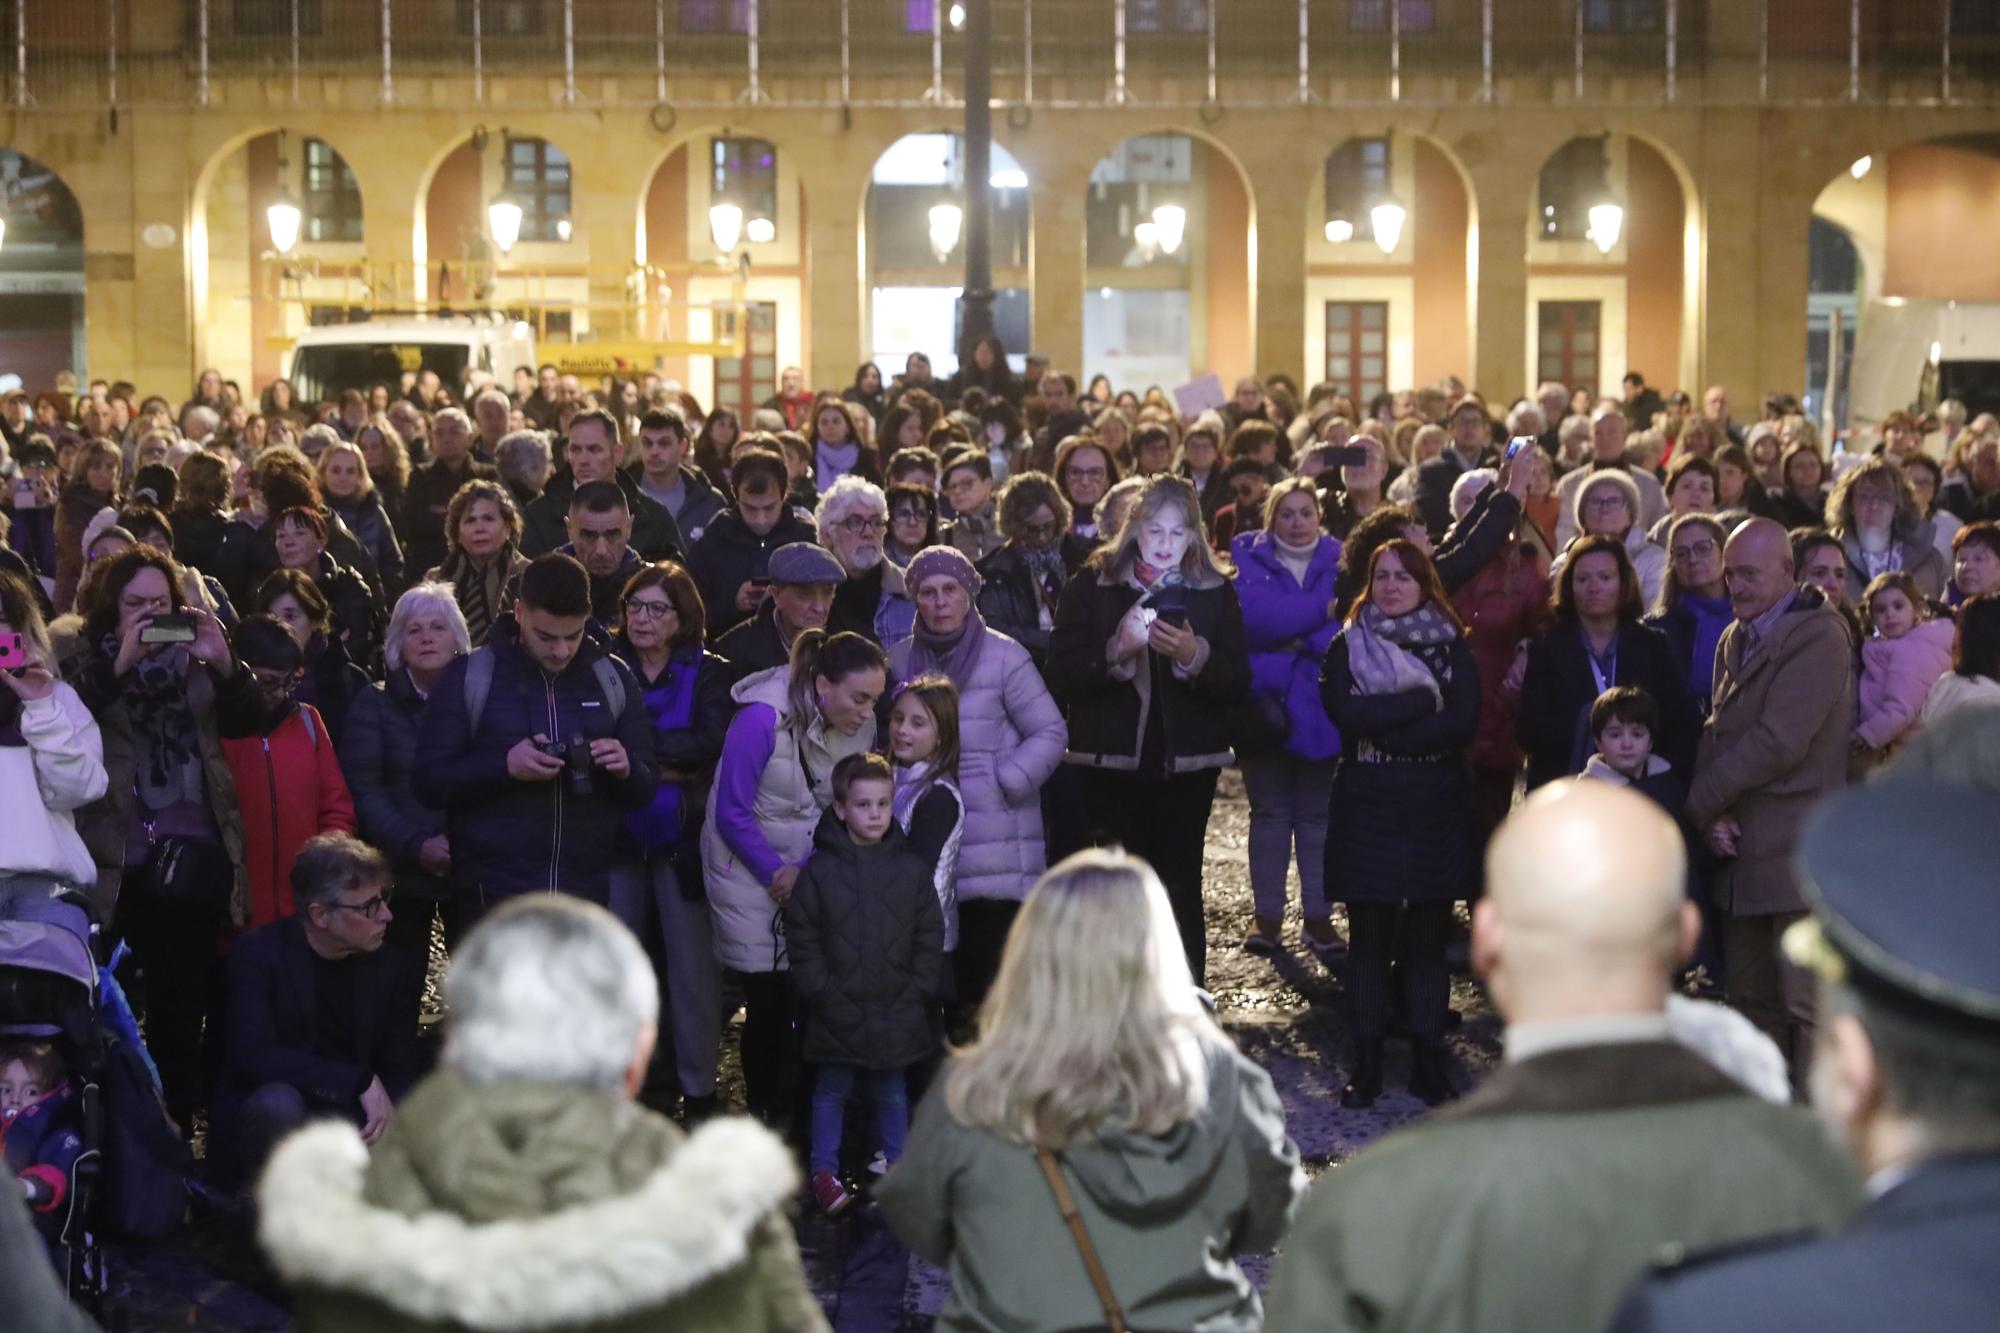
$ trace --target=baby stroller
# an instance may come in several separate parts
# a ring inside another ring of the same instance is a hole
[[[51,1042],[66,1066],[73,1095],[71,1108],[84,1146],[68,1171],[67,1188],[58,1208],[59,1237],[52,1254],[70,1296],[93,1309],[100,1307],[106,1283],[101,1230],[96,1217],[102,1156],[102,1093],[103,1045],[96,1020],[100,980],[92,949],[96,934],[86,902],[76,889],[39,876],[0,877],[0,1041],[27,1038]]]

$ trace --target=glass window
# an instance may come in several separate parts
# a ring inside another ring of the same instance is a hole
[[[318,37],[322,31],[322,0],[236,0],[231,10],[233,32],[236,37],[289,38],[293,30],[295,5],[298,31],[301,37]]]
[[[711,139],[711,195],[713,200],[733,202],[743,209],[745,219],[768,218],[775,224],[778,220],[776,153],[774,145],[762,139]]]
[[[679,0],[679,29],[684,33],[745,33],[749,32],[750,0]]]
[[[1608,195],[1608,161],[1606,137],[1573,139],[1551,155],[1542,168],[1539,180],[1540,236],[1546,240],[1588,240],[1588,209]]]
[[[544,29],[542,0],[456,0],[456,29],[459,36],[470,38],[476,26],[481,40],[538,36]]]
[[[505,184],[523,206],[523,217],[519,238],[522,242],[568,241],[571,206],[571,167],[565,154],[548,141],[537,138],[507,139],[505,161]]]
[[[1339,387],[1359,409],[1385,389],[1386,373],[1385,350],[1386,302],[1328,301],[1325,306],[1326,326],[1325,379]]]
[[[1126,268],[1153,265],[1186,265],[1199,233],[1198,204],[1192,195],[1194,140],[1182,134],[1139,135],[1123,142],[1094,167],[1086,202],[1087,266],[1094,268]],[[1161,204],[1179,204],[1187,213],[1183,243],[1172,253],[1143,245],[1137,227],[1150,221]]]
[[[1325,188],[1327,220],[1344,219],[1353,224],[1355,240],[1373,240],[1372,206],[1391,193],[1390,185],[1392,162],[1390,139],[1384,138],[1353,138],[1329,155],[1325,165]]]
[[[304,144],[305,163],[304,192],[305,238],[313,242],[357,242],[363,239],[362,205],[356,178],[346,162],[329,144],[315,138],[307,138]]]
[[[1353,32],[1386,33],[1390,31],[1391,0],[1350,0],[1348,7],[1348,29]],[[1430,33],[1435,27],[1435,0],[1400,0],[1398,17],[1400,32],[1405,33]]]
[[[1207,0],[1128,0],[1127,20],[1129,33],[1136,34],[1206,33],[1208,23]]]
[[[1654,33],[1663,31],[1662,0],[1583,0],[1583,29],[1589,33],[1605,34]]]

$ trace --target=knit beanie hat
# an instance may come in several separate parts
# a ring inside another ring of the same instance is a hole
[[[905,571],[905,586],[914,592],[926,578],[947,574],[965,588],[969,596],[976,597],[983,585],[983,581],[970,559],[954,547],[942,545],[934,545],[919,551],[910,561]]]

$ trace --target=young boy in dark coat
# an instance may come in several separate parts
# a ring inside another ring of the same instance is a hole
[[[925,1003],[936,991],[942,969],[943,919],[930,867],[909,846],[893,815],[894,783],[891,767],[879,754],[855,754],[841,760],[832,771],[833,806],[815,832],[814,852],[802,870],[785,908],[786,945],[792,977],[806,1014],[804,1056],[819,1066],[812,1101],[810,1165],[814,1200],[829,1214],[841,1212],[852,1200],[837,1174],[845,1105],[858,1079],[867,1082],[885,1160],[892,1166],[903,1150],[908,1128],[907,1071],[931,1054],[933,1041]]]
[[[1651,694],[1638,686],[1616,686],[1601,693],[1591,706],[1589,722],[1596,751],[1588,759],[1582,776],[1630,786],[1659,804],[1668,815],[1679,822],[1685,801],[1685,784],[1666,759],[1652,753],[1653,739],[1659,732],[1660,707]]]

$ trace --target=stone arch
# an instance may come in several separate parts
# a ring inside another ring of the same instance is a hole
[[[567,217],[578,212],[578,198],[589,186],[587,165],[564,142],[565,132],[575,127],[566,121],[531,116],[494,125],[480,124],[451,136],[432,150],[418,172],[414,195],[411,252],[417,272],[414,296],[419,304],[467,299],[475,294],[455,288],[451,265],[491,261],[499,254],[490,238],[486,216],[487,206],[508,179],[504,156],[508,142],[538,141],[555,148],[566,168]],[[526,223],[516,247],[568,247],[578,239],[577,234],[537,236]]]
[[[8,364],[0,369],[13,375],[30,395],[54,389],[55,375],[64,370],[76,371],[81,385],[87,372],[84,333],[85,254],[83,213],[73,189],[52,166],[13,147],[0,148],[0,218],[7,226],[0,249],[0,335],[9,349]]]

